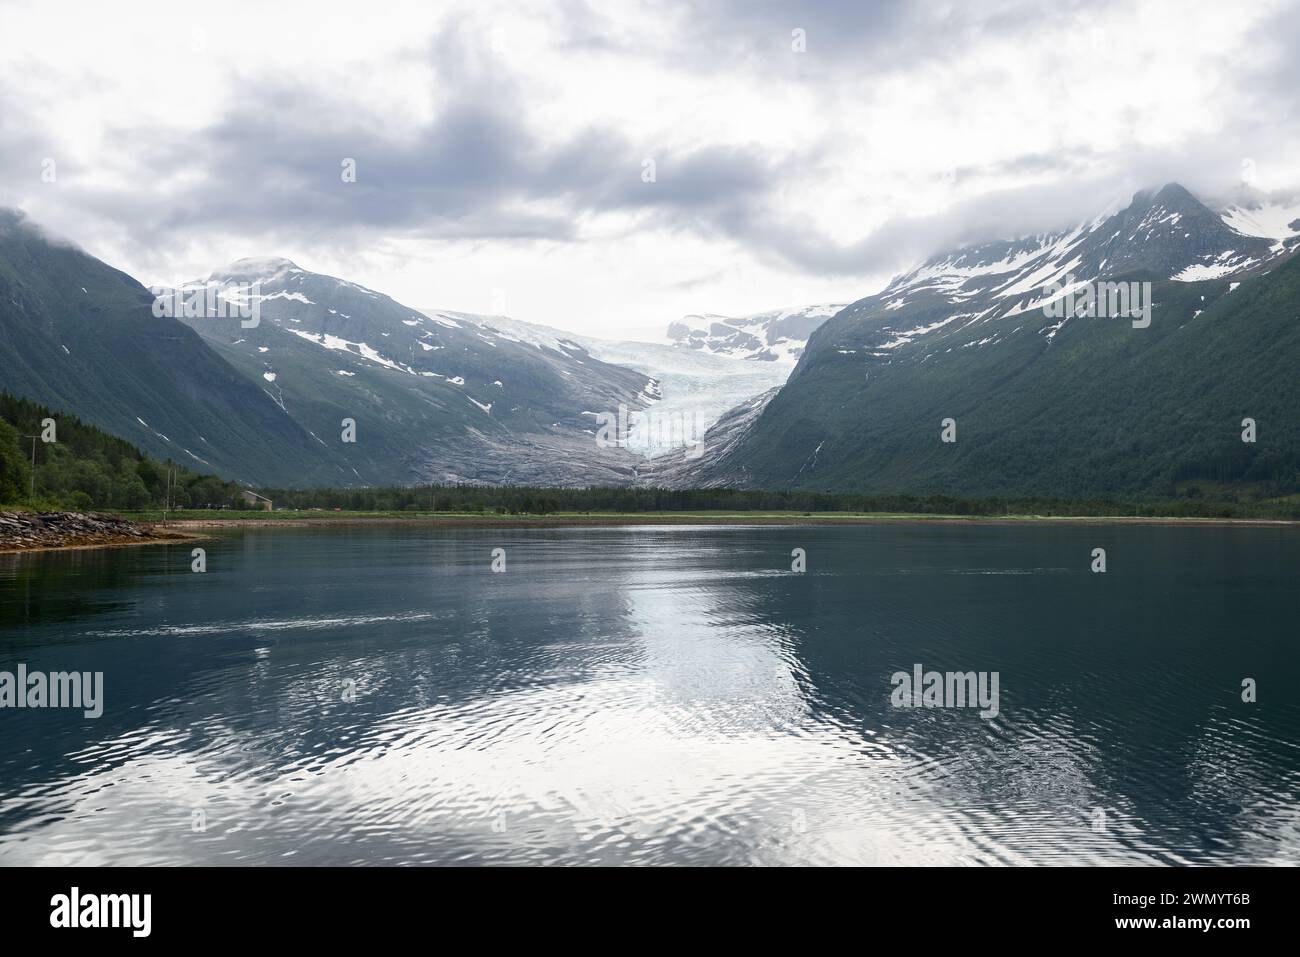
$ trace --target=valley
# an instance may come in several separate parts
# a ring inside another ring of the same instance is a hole
[[[0,333],[9,345],[0,359],[3,385],[122,436],[152,454],[251,485],[299,487],[475,483],[483,485],[725,487],[970,496],[1144,497],[1165,500],[1235,487],[1253,498],[1282,498],[1300,489],[1300,427],[1287,411],[1300,398],[1289,357],[1297,354],[1300,221],[1286,203],[1244,198],[1216,212],[1176,183],[1137,195],[1127,206],[1055,233],[980,243],[937,254],[856,303],[775,310],[741,318],[690,316],[669,324],[662,343],[644,343],[579,335],[506,317],[403,305],[380,292],[273,257],[242,259],[174,290],[144,287],[71,246],[54,244],[18,213],[9,213],[0,232]],[[600,441],[610,422],[689,423],[683,443]],[[1266,424],[1257,443],[1243,444],[1230,426],[1248,416]],[[935,423],[951,418],[960,424],[960,441],[939,444]],[[357,422],[358,441],[339,441],[343,421]]]

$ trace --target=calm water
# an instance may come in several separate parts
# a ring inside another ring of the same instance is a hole
[[[1299,533],[1292,529],[895,526],[824,528],[669,528],[552,530],[254,529],[208,541],[208,573],[191,574],[188,545],[0,557],[0,669],[104,671],[106,708],[97,721],[67,710],[0,710],[0,864],[601,862],[955,864],[1054,863],[1300,863]],[[919,663],[936,670],[999,672],[1000,715],[987,721],[970,709],[895,709],[890,675]],[[1090,551],[1108,549],[1108,573],[1090,574]],[[1242,678],[1258,679],[1258,703],[1241,702]],[[793,547],[807,549],[808,572],[790,573]],[[506,573],[490,572],[495,547],[506,549]]]

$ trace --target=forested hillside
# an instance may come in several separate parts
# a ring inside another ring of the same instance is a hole
[[[81,422],[77,417],[53,411],[29,400],[0,393],[0,504],[81,509],[94,508],[130,510],[162,506],[167,495],[168,469],[174,469],[170,503],[186,507],[234,505],[238,498],[239,486],[213,476],[196,473],[175,464],[148,457],[128,442]],[[56,442],[43,442],[40,437],[45,419],[53,419]],[[34,495],[32,491],[32,436],[36,436]]]

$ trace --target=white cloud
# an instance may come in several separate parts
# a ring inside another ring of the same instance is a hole
[[[985,230],[1046,228],[1138,188],[1176,179],[1201,192],[1227,191],[1248,157],[1270,187],[1296,186],[1297,143],[1293,0],[1238,6],[1211,2],[1063,3],[1008,0],[993,4],[599,4],[599,8],[539,3],[396,4],[371,17],[351,3],[227,4],[219,18],[173,4],[6,4],[0,11],[1,198],[143,280],[198,274],[245,255],[282,255],[387,292],[410,304],[483,311],[502,289],[515,317],[608,336],[662,327],[685,311],[733,313],[866,295],[927,246]],[[357,185],[338,181],[340,159],[358,153]],[[57,183],[39,180],[44,157],[59,161]],[[807,53],[789,49],[794,27],[807,29]],[[644,158],[656,159],[658,182],[640,182]]]

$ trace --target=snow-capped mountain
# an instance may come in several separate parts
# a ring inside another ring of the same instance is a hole
[[[1046,319],[1044,307],[1055,298],[1098,282],[1124,279],[1187,282],[1218,279],[1258,270],[1296,248],[1296,233],[1280,238],[1245,232],[1246,216],[1236,207],[1215,213],[1176,183],[1159,191],[1139,193],[1125,209],[1055,233],[980,244],[936,256],[892,281],[883,291],[844,308],[830,327],[843,342],[842,355],[864,355],[887,363],[906,358],[922,359],[935,353],[916,347],[983,348],[1019,334],[1034,334],[1049,344],[1071,318]]]
[[[441,481],[534,484],[627,483],[635,478],[638,458],[622,449],[597,447],[594,414],[623,405],[639,410],[656,400],[656,386],[647,375],[599,360],[572,339],[529,341],[492,325],[491,318],[450,311],[420,312],[355,283],[307,271],[285,259],[244,259],[184,287],[188,295],[210,286],[255,300],[261,313],[256,328],[232,319],[193,317],[184,320],[282,410],[349,463],[354,481],[374,483]],[[356,442],[340,444],[340,422],[346,417],[356,420]]]
[[[792,366],[796,363],[813,331],[842,308],[843,304],[821,304],[799,308],[773,310],[742,317],[732,317],[710,314],[686,316],[668,326],[667,335],[675,347],[734,358],[772,362]]]
[[[1177,184],[1138,194],[1125,208],[1051,234],[982,243],[940,254],[895,279],[883,291],[847,306],[814,332],[788,383],[728,443],[708,442],[705,457],[681,477],[680,483],[979,494],[1171,493],[1175,483],[1209,475],[1243,474],[1256,454],[1271,456],[1256,474],[1272,477],[1300,450],[1300,437],[1283,449],[1244,448],[1230,425],[1263,409],[1300,408],[1294,369],[1300,354],[1300,304],[1294,297],[1297,237],[1288,206],[1272,203],[1211,209]],[[1150,321],[1090,317],[1053,306],[1097,283],[1150,283]],[[1274,442],[1290,441],[1292,416],[1279,413],[1272,421]],[[958,423],[959,441],[939,443],[939,422],[950,417]]]
[[[881,294],[857,302],[846,311],[846,320],[894,312],[904,317],[921,308],[941,307],[934,325],[908,325],[887,319],[879,324],[884,340],[876,345],[892,350],[949,326],[974,331],[1008,317],[1033,312],[1071,287],[1128,276],[1150,280],[1196,281],[1227,276],[1258,267],[1295,247],[1240,228],[1247,220],[1238,210],[1216,213],[1175,183],[1155,193],[1139,193],[1127,208],[1056,233],[980,244],[940,255],[892,281]],[[1060,327],[1055,325],[1042,333],[1049,340]]]

